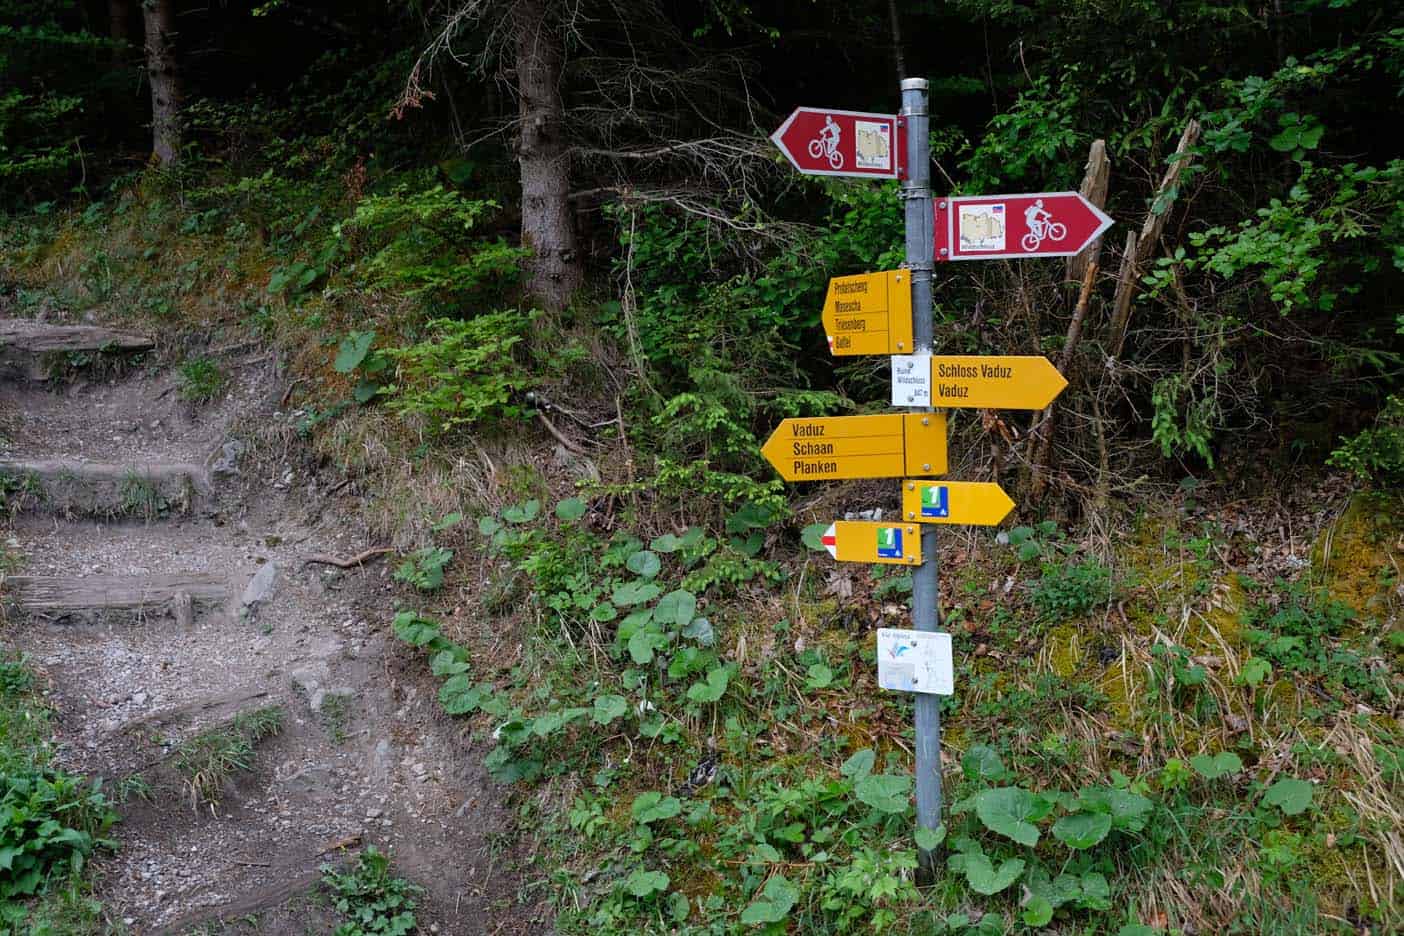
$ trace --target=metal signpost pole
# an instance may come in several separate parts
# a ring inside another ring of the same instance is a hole
[[[930,183],[928,80],[908,77],[901,82],[902,104],[900,116],[905,122],[907,149],[907,175],[901,186],[905,205],[906,266],[910,269],[914,349],[915,354],[931,354],[933,347],[932,286],[934,243],[933,202]],[[927,692],[915,693],[916,773],[917,827],[934,830],[939,826],[941,814],[940,711],[941,697]],[[934,633],[939,627],[938,598],[937,533],[935,525],[925,524],[921,528],[921,554],[925,560],[913,570],[913,629]],[[930,883],[934,878],[934,858],[931,851],[919,849],[919,882]],[[929,406],[921,411],[934,412]]]

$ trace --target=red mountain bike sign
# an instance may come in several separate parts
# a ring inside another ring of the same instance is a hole
[[[1026,194],[954,197],[935,200],[935,260],[1009,259],[1035,256],[1044,257],[1077,255],[1113,224],[1112,219],[1076,191]]]
[[[894,115],[800,107],[795,110],[770,138],[802,174],[880,178],[899,178],[905,171],[905,124]]]

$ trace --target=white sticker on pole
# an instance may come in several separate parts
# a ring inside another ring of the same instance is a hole
[[[892,393],[892,405],[904,407],[928,407],[932,405],[932,378],[931,355],[927,353],[908,355],[891,355]]]
[[[938,633],[901,629],[878,629],[877,635],[878,680],[880,688],[897,691],[950,695],[954,693],[952,642],[950,633]]]

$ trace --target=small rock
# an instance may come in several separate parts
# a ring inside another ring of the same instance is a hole
[[[250,581],[245,589],[241,602],[242,608],[250,610],[270,599],[274,593],[277,583],[278,569],[276,563],[270,562],[263,565]]]
[[[236,440],[232,440],[223,444],[220,451],[211,467],[212,474],[219,476],[234,476],[238,474],[238,461],[245,449],[244,444]]]
[[[145,706],[148,700],[148,694],[145,692],[137,692],[133,694],[131,699],[134,705],[139,706]]]
[[[383,810],[376,808],[371,808],[366,811],[366,818],[369,820],[379,819],[383,814]]]

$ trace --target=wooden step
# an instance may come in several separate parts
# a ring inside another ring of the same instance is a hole
[[[48,379],[55,363],[72,354],[134,353],[154,348],[154,341],[146,336],[91,325],[57,325],[19,319],[0,319],[0,376],[40,381]]]
[[[181,623],[187,623],[194,606],[221,606],[230,600],[231,588],[227,575],[192,572],[130,576],[112,575],[8,576],[0,584],[0,591],[7,606],[31,614],[65,615],[80,612],[170,610]]]
[[[13,512],[19,510],[43,510],[62,514],[118,519],[152,520],[171,512],[187,512],[199,498],[210,494],[208,472],[201,466],[191,464],[137,461],[112,463],[89,462],[73,459],[51,458],[47,459],[0,459],[0,505]]]

